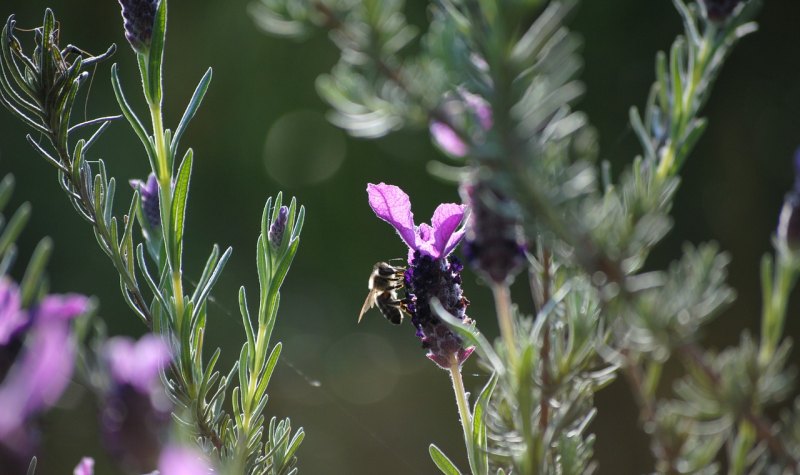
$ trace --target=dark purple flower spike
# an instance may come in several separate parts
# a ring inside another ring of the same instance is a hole
[[[468,324],[472,321],[466,316],[467,299],[463,296],[460,273],[463,267],[451,254],[464,236],[463,225],[465,206],[457,204],[442,204],[437,207],[429,224],[415,225],[409,196],[398,187],[382,183],[378,185],[369,184],[367,189],[370,206],[377,216],[391,225],[398,233],[408,248],[408,264],[404,277],[406,296],[405,302],[417,335],[421,339],[423,348],[427,350],[427,357],[444,369],[451,369],[453,358],[461,366],[474,349],[464,347],[462,339],[452,332],[431,309],[432,299],[437,299],[448,313]]]
[[[145,53],[149,48],[151,43],[155,18],[160,0],[118,0],[122,10],[121,12],[124,22],[124,29],[126,38],[134,50],[139,53]]]
[[[270,244],[274,249],[278,249],[282,242],[285,231],[289,213],[289,208],[286,206],[281,206],[278,212],[278,215],[274,222],[270,225],[268,232],[268,239]]]
[[[525,253],[526,245],[520,225],[515,219],[503,214],[502,206],[509,206],[509,200],[481,179],[464,181],[461,186],[462,199],[469,205],[471,213],[466,228],[466,235],[463,251],[468,263],[481,274],[488,283],[499,284],[510,284],[525,262]]]

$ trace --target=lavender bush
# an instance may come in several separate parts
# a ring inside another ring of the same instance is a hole
[[[682,256],[665,269],[654,269],[648,258],[672,227],[670,212],[679,189],[680,173],[708,124],[701,114],[724,62],[740,39],[755,31],[759,0],[672,0],[685,28],[667,53],[657,54],[654,83],[644,108],[630,108],[630,125],[643,151],[617,174],[599,156],[596,134],[586,115],[572,108],[582,95],[580,39],[565,26],[578,0],[437,0],[430,3],[423,35],[405,20],[403,0],[254,0],[250,14],[267,33],[301,38],[320,28],[342,53],[337,64],[317,81],[318,92],[331,106],[330,120],[356,137],[372,139],[405,129],[425,130],[447,161],[429,169],[456,189],[463,203],[440,203],[427,224],[414,219],[411,197],[395,184],[366,183],[366,202],[356,206],[391,225],[366,232],[400,237],[395,255],[404,255],[387,289],[375,289],[374,302],[403,312],[433,368],[444,370],[452,383],[466,454],[457,457],[429,444],[430,470],[448,474],[588,474],[598,470],[591,424],[600,410],[595,396],[616,379],[625,379],[637,404],[641,428],[648,436],[656,473],[792,474],[800,469],[800,398],[777,417],[773,407],[789,407],[795,391],[791,341],[784,335],[789,296],[800,272],[800,151],[795,160],[797,179],[785,199],[773,240],[774,252],[763,257],[761,329],[757,337],[743,331],[739,345],[716,351],[703,347],[702,330],[735,299],[726,279],[730,257],[715,244],[686,245]],[[0,233],[0,473],[34,475],[39,452],[39,417],[58,402],[72,377],[94,394],[104,448],[123,473],[209,474],[297,474],[297,451],[306,434],[287,419],[267,418],[268,387],[283,347],[272,342],[282,286],[297,251],[306,211],[293,200],[286,206],[281,193],[265,202],[257,241],[258,307],[253,316],[243,285],[238,293],[244,342],[232,366],[222,370],[222,349],[205,350],[215,286],[233,251],[213,247],[197,281],[186,276],[185,245],[194,152],[180,143],[211,85],[211,69],[200,79],[175,130],[166,128],[164,83],[168,0],[120,0],[123,32],[138,64],[145,113],[131,101],[124,67],[109,66],[118,111],[76,123],[73,117],[79,93],[116,52],[114,45],[98,56],[62,42],[69,30],[48,8],[40,28],[20,28],[10,15],[0,36],[0,103],[32,131],[26,140],[56,171],[58,183],[118,275],[122,298],[147,333],[139,339],[108,335],[102,319],[88,319],[95,303],[81,295],[50,295],[43,272],[51,244],[42,240],[18,285],[9,274],[16,252],[13,245],[30,211],[24,204]],[[141,144],[149,172],[127,179],[130,198],[125,215],[114,214],[118,182],[101,159],[88,158],[105,131],[114,124],[129,127]],[[479,329],[491,316],[471,311],[457,254],[491,291],[500,336],[490,339]],[[483,389],[470,395],[464,381],[464,363],[476,360],[481,370]],[[536,312],[526,315],[512,298],[512,287],[528,293]],[[94,459],[76,452],[74,474],[93,474]],[[7,203],[11,185],[10,178],[0,184],[0,210]],[[386,262],[389,256],[363,256]]]

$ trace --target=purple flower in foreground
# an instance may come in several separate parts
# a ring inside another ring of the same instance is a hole
[[[510,283],[522,267],[525,260],[525,241],[518,221],[508,215],[503,215],[503,206],[508,206],[509,200],[482,180],[467,180],[461,184],[462,199],[470,206],[471,214],[466,229],[464,252],[468,263],[480,273],[488,281],[498,284]]]
[[[278,212],[277,218],[271,224],[268,231],[268,240],[271,246],[276,249],[280,247],[285,231],[289,213],[289,208],[285,206],[281,206]]]
[[[161,220],[159,202],[159,189],[158,182],[154,174],[150,172],[146,182],[136,179],[128,181],[130,185],[139,192],[141,200],[141,207],[146,220],[152,228],[156,228],[160,226]]]
[[[73,370],[74,348],[69,324],[70,320],[88,311],[89,303],[87,297],[75,295],[62,296],[50,295],[30,309],[21,308],[20,290],[14,282],[4,279],[0,281],[0,409],[0,465],[5,469],[4,474],[25,473],[35,444],[35,439],[29,424],[31,417],[56,403],[69,382]]]
[[[165,448],[160,458],[158,467],[160,475],[205,475],[215,473],[209,462],[199,451],[186,447],[172,445]]]
[[[94,475],[94,460],[89,457],[84,457],[75,468],[72,475]]]
[[[780,214],[777,232],[777,237],[778,241],[787,248],[793,250],[800,250],[800,149],[798,149],[795,155],[794,159],[795,179],[793,188],[785,197],[783,207]]]
[[[124,29],[126,38],[134,50],[139,53],[146,53],[149,49],[151,42],[156,12],[159,4],[159,0],[118,0],[122,10],[121,12],[124,22]]]
[[[484,99],[463,89],[459,89],[457,92],[448,94],[438,110],[447,120],[431,120],[429,130],[434,141],[444,152],[457,157],[463,157],[469,153],[469,146],[458,133],[470,133],[472,140],[476,142],[483,140],[483,135],[492,128],[493,120],[491,107]],[[453,126],[459,127],[459,132],[454,131]]]
[[[408,264],[404,277],[406,293],[405,303],[423,347],[427,351],[427,357],[444,369],[449,369],[454,360],[461,365],[472,352],[473,348],[464,348],[463,341],[446,326],[431,308],[432,299],[437,299],[447,312],[467,323],[472,323],[465,313],[468,302],[461,289],[461,264],[453,257],[449,257],[464,235],[461,225],[464,218],[464,206],[456,204],[440,204],[435,211],[430,224],[415,225],[409,197],[398,187],[382,183],[378,185],[369,184],[367,189],[370,205],[376,215],[393,226],[409,249]]]
[[[137,342],[127,338],[118,337],[110,339],[106,344],[104,352],[111,381],[102,415],[104,440],[110,452],[120,458],[125,465],[141,472],[147,472],[155,469],[169,427],[171,406],[160,380],[160,372],[171,359],[169,349],[160,337],[150,334],[144,336]]]
[[[722,22],[727,20],[734,10],[743,0],[699,0],[705,7],[709,19],[716,22]]]

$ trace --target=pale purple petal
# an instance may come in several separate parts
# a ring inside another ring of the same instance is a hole
[[[467,145],[450,126],[438,121],[432,121],[429,126],[429,130],[437,146],[447,153],[457,157],[462,157],[466,155],[468,151]]]
[[[458,245],[463,238],[465,233],[465,229],[463,228],[459,230],[452,233],[441,255],[444,257],[448,256]]]
[[[199,451],[187,447],[173,446],[168,446],[162,453],[159,462],[159,469],[160,475],[207,475],[215,472],[214,471],[207,460]]]
[[[29,322],[29,314],[21,310],[21,298],[18,286],[14,283],[6,279],[0,280],[0,346],[6,345],[15,334]]]
[[[416,245],[418,250],[423,254],[427,255],[435,259],[439,257],[439,252],[434,245],[435,241],[434,230],[431,226],[426,223],[423,223],[419,225]]]
[[[76,294],[68,294],[66,295],[51,295],[44,298],[35,308],[35,316],[34,318],[37,322],[42,321],[63,321],[72,319],[87,312],[90,306],[88,298],[82,295]]]
[[[438,255],[434,257],[443,257],[450,253],[458,242],[459,236],[456,240],[451,239],[464,218],[465,206],[453,203],[446,203],[438,206],[434,212],[431,222],[434,234],[433,245]]]
[[[411,204],[408,195],[396,186],[383,183],[376,185],[370,183],[367,188],[369,204],[372,209],[379,218],[385,221],[395,228],[402,239],[410,249],[416,249],[416,236],[413,215],[411,211]]]
[[[0,437],[19,426],[29,415],[55,404],[69,382],[73,370],[74,346],[66,323],[53,322],[45,325],[37,325],[29,337],[22,357],[12,368],[0,387],[0,425]]]
[[[94,460],[89,457],[83,457],[74,470],[73,475],[93,475],[94,471]]]
[[[158,336],[149,333],[136,342],[126,337],[115,337],[106,342],[105,353],[112,376],[117,383],[124,384],[129,384],[143,393],[149,393],[159,380],[159,370],[169,363],[171,357],[169,349],[164,341]]]

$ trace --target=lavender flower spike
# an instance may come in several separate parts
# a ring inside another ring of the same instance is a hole
[[[715,22],[723,22],[728,19],[735,9],[744,0],[699,0],[704,5],[708,19]]]
[[[118,0],[122,10],[121,12],[124,22],[124,29],[126,38],[136,53],[147,53],[150,47],[152,36],[156,12],[159,6],[160,0]]]
[[[457,204],[440,204],[435,211],[430,224],[415,225],[408,195],[398,187],[382,183],[368,185],[369,204],[376,215],[394,227],[409,250],[408,265],[404,277],[406,296],[404,302],[424,348],[428,351],[426,356],[443,369],[450,369],[454,359],[460,366],[469,356],[474,348],[465,348],[461,339],[449,329],[433,311],[430,304],[436,298],[447,312],[466,323],[471,323],[465,312],[469,301],[463,296],[460,273],[463,267],[451,254],[463,237],[464,206]]]

